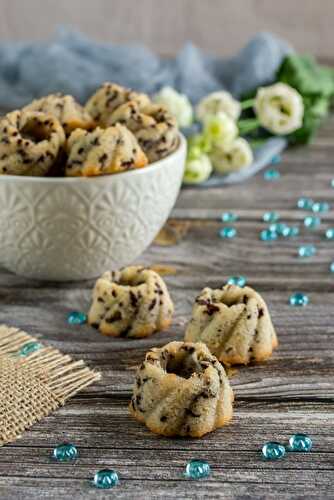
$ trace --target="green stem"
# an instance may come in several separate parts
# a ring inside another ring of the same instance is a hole
[[[239,130],[240,135],[247,134],[257,129],[260,125],[260,121],[256,118],[249,118],[251,119],[247,119],[239,120],[237,123]]]
[[[252,139],[254,140],[249,140],[249,143],[252,148],[253,149],[255,149],[261,147],[265,142],[266,144],[267,139]]]
[[[242,102],[241,103],[241,109],[243,110],[253,107],[255,100],[256,99],[248,99]]]

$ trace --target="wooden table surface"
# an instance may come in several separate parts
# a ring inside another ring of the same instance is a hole
[[[275,182],[265,181],[261,173],[246,183],[219,189],[206,190],[188,189],[182,191],[166,230],[138,261],[148,265],[164,265],[174,269],[176,274],[165,276],[177,309],[171,330],[142,340],[109,339],[87,326],[69,326],[66,321],[67,313],[73,309],[88,310],[93,282],[61,284],[28,281],[2,270],[0,274],[0,321],[39,335],[46,341],[77,358],[82,358],[102,372],[102,380],[78,395],[53,414],[24,434],[21,440],[0,449],[0,499],[54,498],[89,499],[113,497],[125,499],[182,498],[334,498],[334,444],[334,274],[329,273],[329,263],[334,260],[334,242],[324,241],[324,228],[334,226],[333,210],[324,215],[321,229],[314,231],[302,229],[304,212],[295,208],[298,197],[305,196],[334,203],[334,191],[329,183],[334,176],[334,118],[330,118],[312,146],[286,152],[280,165],[281,179]],[[182,337],[185,323],[189,318],[194,298],[204,285],[219,287],[232,275],[245,275],[250,285],[260,292],[268,303],[281,344],[269,362],[239,368],[231,374],[231,382],[236,396],[233,424],[199,439],[166,439],[154,435],[130,417],[127,409],[136,367],[148,349]],[[312,452],[307,454],[289,454],[279,462],[262,462],[259,451],[266,440],[286,441],[295,432],[308,433],[315,443]],[[264,226],[261,215],[267,210],[278,210],[283,221],[301,225],[301,237],[272,243],[259,241],[259,232]],[[107,466],[119,472],[120,484],[108,493],[95,490],[89,482],[95,471]],[[80,459],[74,464],[57,464],[50,461],[51,448],[66,440],[76,443],[80,451]],[[213,468],[211,478],[199,481],[189,481],[182,475],[187,461],[195,458],[207,459]],[[233,210],[241,217],[236,224],[238,236],[225,242],[217,237],[221,211]],[[289,294],[301,290],[309,295],[310,303],[306,308],[294,308],[288,305]],[[297,246],[307,242],[316,244],[318,252],[315,257],[303,260],[297,257]]]

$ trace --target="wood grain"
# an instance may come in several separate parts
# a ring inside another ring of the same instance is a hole
[[[323,216],[323,223],[319,230],[311,231],[302,228],[302,220],[306,213],[296,209],[296,201],[302,194],[334,204],[334,191],[329,182],[334,177],[332,137],[334,130],[334,117],[331,117],[311,147],[286,151],[279,169],[282,178],[274,184],[264,181],[261,173],[244,184],[209,190],[185,189],[180,196],[164,234],[173,236],[168,245],[153,244],[137,262],[168,267],[176,273],[164,276],[177,308],[171,331],[140,340],[107,339],[88,326],[69,326],[66,321],[67,313],[73,309],[88,310],[93,281],[61,284],[28,281],[4,270],[0,271],[0,321],[23,328],[64,351],[100,370],[103,376],[100,382],[88,388],[55,413],[36,425],[17,442],[0,449],[0,499],[19,500],[45,498],[95,499],[109,497],[93,489],[90,480],[97,469],[111,467],[119,472],[121,483],[110,495],[122,499],[269,498],[334,498],[334,436],[334,276],[329,271],[329,265],[334,259],[334,243],[324,240],[324,228],[334,227],[333,210]],[[236,396],[235,415],[231,425],[201,439],[169,439],[156,436],[129,417],[127,408],[135,371],[148,349],[182,337],[185,325],[190,316],[193,299],[203,286],[220,287],[230,275],[242,274],[267,300],[281,345],[267,363],[237,368],[230,378]],[[306,432],[313,438],[314,448],[310,454],[289,454],[284,460],[274,463],[261,461],[259,450],[266,440],[286,441],[293,432]],[[259,240],[263,211],[273,209],[280,213],[283,221],[300,225],[301,237],[267,244]],[[187,481],[183,475],[185,464],[190,458],[207,458],[214,471],[208,480],[196,482]],[[55,464],[49,459],[52,448],[66,439],[79,445],[80,457],[75,464]],[[217,233],[222,224],[219,219],[221,211],[233,210],[241,216],[236,225],[239,234],[231,241],[219,240]],[[311,305],[300,309],[288,305],[288,295],[297,290],[308,292]],[[318,248],[318,254],[308,261],[297,258],[298,245],[312,241]]]
[[[223,55],[230,55],[241,48],[250,38],[260,31],[271,31],[288,40],[299,52],[309,52],[329,59],[333,58],[332,28],[334,16],[334,5],[332,0],[322,0],[319,5],[312,0],[282,0],[278,2],[274,0],[192,0],[141,0],[96,0],[92,2],[85,0],[28,0],[0,0],[0,40],[33,40],[50,38],[58,25],[70,25],[97,40],[119,43],[142,42],[155,51],[165,54],[175,53],[186,42],[190,40],[208,51]]]

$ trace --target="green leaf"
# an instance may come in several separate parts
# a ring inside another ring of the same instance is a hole
[[[303,56],[295,54],[291,54],[285,58],[277,74],[277,79],[292,86],[300,93],[304,96],[319,96],[334,97],[334,74],[332,69],[318,64],[315,59],[308,55]]]

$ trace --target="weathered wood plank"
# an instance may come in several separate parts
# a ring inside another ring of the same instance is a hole
[[[5,499],[48,498],[100,498],[100,492],[93,491],[89,480],[98,468],[113,466],[120,474],[121,482],[114,494],[119,498],[267,498],[330,498],[334,496],[333,474],[334,412],[334,278],[329,271],[329,263],[334,260],[334,245],[324,239],[324,229],[334,226],[333,210],[324,215],[321,228],[313,232],[301,229],[301,237],[266,244],[259,240],[259,233],[266,225],[260,220],[264,211],[274,209],[280,213],[283,221],[300,225],[306,213],[296,209],[296,201],[302,194],[334,203],[334,191],[331,187],[333,147],[331,141],[334,123],[332,118],[312,147],[285,152],[279,169],[283,175],[278,183],[265,183],[261,173],[245,184],[210,190],[184,189],[173,212],[173,228],[179,226],[181,236],[175,246],[152,245],[138,261],[146,265],[159,264],[175,268],[176,274],[165,277],[177,309],[171,330],[137,341],[106,338],[88,326],[69,326],[66,321],[67,313],[74,309],[87,311],[94,281],[60,284],[29,281],[0,270],[0,321],[25,329],[60,349],[86,361],[103,373],[103,379],[77,396],[62,408],[24,434],[21,440],[0,450],[0,497]],[[199,440],[189,439],[168,439],[155,436],[129,416],[127,408],[135,371],[148,349],[183,337],[184,327],[190,316],[193,300],[203,286],[220,287],[230,275],[245,274],[249,283],[263,295],[268,304],[281,344],[267,363],[237,368],[230,380],[236,395],[235,414],[232,424]],[[262,462],[258,450],[265,441],[275,439],[284,442],[296,431],[309,433],[315,442],[311,454],[291,454],[279,463]],[[193,483],[185,480],[182,474],[187,460],[198,457],[207,458],[212,465],[214,474],[206,481]],[[80,448],[80,459],[73,465],[53,464],[49,458],[51,447],[65,440],[74,441]],[[224,242],[217,236],[220,212],[232,209],[240,215],[237,238]],[[308,292],[311,305],[299,310],[288,305],[288,295],[297,290]],[[298,245],[313,242],[319,251],[313,259],[302,261],[297,256]]]

